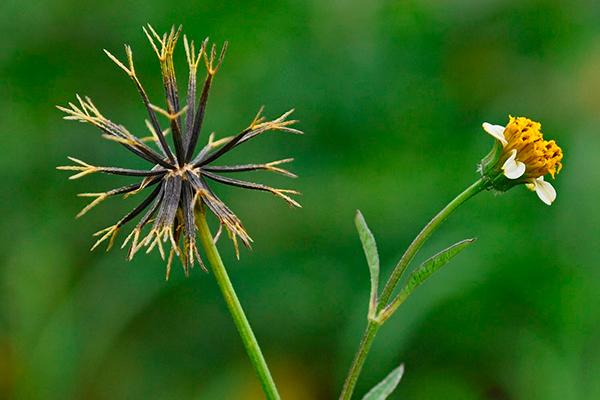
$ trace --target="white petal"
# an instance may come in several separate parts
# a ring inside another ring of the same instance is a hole
[[[533,180],[532,181],[535,187],[535,190],[541,200],[548,205],[551,205],[556,198],[556,191],[552,185],[548,182],[544,181],[543,176]]]
[[[525,164],[515,159],[517,153],[516,149],[512,149],[510,153],[511,155],[505,162],[502,167],[505,176],[510,179],[517,179],[521,177],[525,172],[526,168]]]
[[[486,122],[483,125],[484,130],[502,143],[503,147],[507,145],[507,142],[504,135],[505,127],[498,125],[493,125]]]

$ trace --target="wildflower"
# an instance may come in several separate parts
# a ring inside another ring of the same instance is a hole
[[[482,161],[481,168],[482,175],[488,179],[491,187],[501,192],[505,191],[519,184],[525,184],[530,190],[535,191],[543,202],[549,205],[556,199],[556,191],[550,183],[544,180],[545,175],[549,174],[554,178],[561,171],[563,154],[561,149],[553,140],[545,141],[541,132],[541,124],[524,117],[515,118],[511,116],[509,123],[506,127],[483,123],[484,130],[498,140],[493,151]]]
[[[299,194],[295,191],[278,189],[221,175],[243,171],[268,170],[295,177],[292,173],[277,167],[294,159],[288,159],[260,164],[217,166],[212,164],[219,158],[243,143],[267,131],[276,130],[299,134],[303,132],[288,127],[298,121],[286,120],[293,110],[270,122],[260,116],[262,108],[248,127],[235,136],[216,140],[211,133],[206,145],[196,154],[196,149],[207,105],[209,92],[214,76],[222,64],[227,44],[225,43],[217,60],[215,44],[209,53],[206,49],[208,38],[202,43],[200,50],[196,53],[193,40],[190,44],[184,34],[184,43],[189,69],[189,76],[186,105],[181,108],[173,64],[173,52],[181,30],[173,27],[168,35],[159,36],[149,24],[149,32],[143,29],[160,61],[166,100],[166,111],[151,103],[135,72],[131,48],[125,44],[128,63],[127,67],[105,49],[106,54],[131,78],[140,94],[150,119],[145,122],[152,136],[143,139],[133,135],[124,127],[105,118],[87,96],[84,100],[77,94],[79,106],[69,102],[70,108],[56,107],[68,114],[65,119],[92,124],[101,130],[104,138],[117,142],[153,166],[144,170],[110,167],[100,167],[69,157],[76,165],[57,168],[79,172],[69,178],[74,179],[96,172],[142,178],[138,182],[101,193],[83,193],[79,196],[95,198],[77,216],[81,216],[106,198],[118,195],[135,195],[145,190],[151,192],[140,204],[115,224],[94,234],[100,237],[91,250],[107,239],[109,250],[113,244],[118,231],[126,224],[141,214],[141,219],[125,240],[122,247],[130,243],[128,255],[129,260],[144,246],[148,252],[157,247],[162,258],[166,259],[162,243],[169,242],[171,246],[167,264],[167,280],[174,254],[181,259],[186,276],[196,259],[204,270],[196,244],[195,207],[206,207],[221,221],[216,241],[224,225],[233,242],[238,256],[237,236],[249,248],[252,240],[237,217],[216,195],[208,184],[207,180],[242,188],[269,192],[284,199],[292,208],[300,205],[286,194]],[[198,101],[196,101],[196,72],[201,59],[205,62],[207,73]],[[169,128],[163,131],[158,121],[159,114],[168,118]],[[168,145],[165,137],[170,130],[174,149]],[[151,230],[141,239],[142,229],[149,224]],[[155,142],[156,148],[149,146],[146,142]]]

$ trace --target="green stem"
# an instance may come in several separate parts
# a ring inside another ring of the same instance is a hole
[[[214,242],[205,218],[205,214],[203,210],[197,210],[195,220],[200,239],[205,251],[210,264],[238,331],[262,386],[267,399],[280,399],[278,392],[260,348],[235,292]]]
[[[383,291],[379,299],[378,308],[378,312],[387,306],[390,299],[402,275],[410,262],[420,248],[431,235],[453,212],[469,199],[483,190],[488,186],[488,182],[481,178],[461,193],[437,214],[422,230],[416,237],[406,251],[395,268],[393,272],[385,286]]]
[[[377,311],[378,313],[374,320],[369,320],[367,328],[355,355],[346,379],[340,396],[340,400],[350,400],[359,376],[378,329],[391,315],[396,309],[394,305],[398,299],[388,306],[388,303],[401,277],[408,265],[419,249],[431,235],[449,216],[453,212],[469,199],[486,188],[488,186],[488,182],[481,178],[455,198],[430,221],[416,237],[406,251],[395,268],[387,283],[378,301]]]
[[[347,400],[351,399],[352,394],[363,366],[377,331],[381,325],[374,321],[370,320],[353,360],[342,390],[340,396],[340,400]]]

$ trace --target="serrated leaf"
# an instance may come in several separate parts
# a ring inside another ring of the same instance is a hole
[[[439,269],[465,248],[476,240],[476,238],[472,238],[461,241],[438,253],[424,262],[416,269],[410,275],[407,282],[400,293],[398,297],[402,300],[406,298],[409,295],[420,285],[435,272]]]
[[[363,400],[385,400],[395,389],[399,383],[402,377],[404,370],[404,364],[402,364],[395,369],[383,380],[369,391],[363,398]]]
[[[377,298],[379,277],[379,258],[375,240],[373,235],[369,229],[365,220],[361,212],[358,210],[355,218],[355,222],[359,236],[363,246],[370,272],[371,285],[371,289],[369,307],[369,315],[374,315]]]

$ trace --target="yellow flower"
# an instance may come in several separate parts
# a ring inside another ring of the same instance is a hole
[[[553,186],[544,180],[544,175],[549,174],[554,178],[562,168],[561,161],[563,157],[562,149],[553,140],[549,141],[544,140],[541,130],[541,124],[524,117],[515,118],[511,116],[509,123],[506,127],[484,123],[483,129],[499,141],[502,147],[499,157],[494,160],[494,166],[500,166],[503,175],[512,182],[508,185],[503,185],[491,178],[493,183],[503,191],[517,184],[524,183],[530,190],[535,191],[543,202],[549,205],[556,199],[556,192]]]

